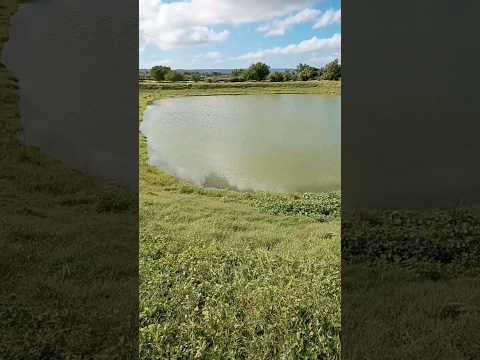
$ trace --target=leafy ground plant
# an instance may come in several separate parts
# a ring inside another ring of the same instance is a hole
[[[380,211],[343,215],[342,222],[343,260],[376,264],[383,263],[396,263],[403,266],[424,268],[430,263],[432,267],[441,266],[443,272],[450,271],[456,273],[480,268],[480,220],[469,208],[456,208],[447,210],[419,211]]]
[[[297,215],[306,216],[319,221],[323,221],[334,220],[340,216],[341,198],[340,192],[330,192],[328,193],[308,193],[287,195],[266,193],[261,193],[256,196],[254,204],[260,211],[276,215]]]
[[[131,354],[137,352],[137,291],[138,255],[136,206],[126,206],[124,199],[132,197],[125,191],[99,182],[92,178],[67,168],[62,163],[44,155],[38,148],[26,146],[19,141],[20,122],[17,104],[19,83],[6,67],[0,64],[0,280],[2,288],[0,295],[0,359],[128,359]],[[8,38],[9,19],[17,10],[17,0],[3,0],[0,4],[0,52]]]
[[[480,328],[480,292],[479,261],[480,219],[474,207],[442,210],[416,211],[373,211],[342,215],[342,332],[343,336],[342,355],[350,359],[415,359],[475,359],[480,351],[480,345],[476,329]]]
[[[340,194],[294,194],[242,193],[221,189],[208,189],[181,182],[149,164],[145,137],[140,137],[140,359],[340,359],[340,227],[339,216]],[[250,87],[244,84],[240,87],[221,87],[214,83],[211,88],[172,89],[156,90],[142,89],[140,93],[140,115],[149,102],[167,96],[278,93],[326,93],[321,87]]]

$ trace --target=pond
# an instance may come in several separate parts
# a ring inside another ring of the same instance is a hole
[[[147,138],[149,160],[151,164],[180,179],[205,187],[226,188],[241,191],[304,192],[320,192],[340,189],[341,130],[341,96],[297,95],[244,95],[240,96],[200,96],[162,99],[146,108],[140,130]]]

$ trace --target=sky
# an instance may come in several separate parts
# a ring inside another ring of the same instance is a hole
[[[222,69],[245,68],[256,62],[265,62],[273,68],[295,68],[300,62],[319,67],[337,58],[341,61],[341,17],[340,0],[140,0],[140,18],[139,33],[140,39],[139,66],[146,69],[159,65],[169,66],[174,69]]]

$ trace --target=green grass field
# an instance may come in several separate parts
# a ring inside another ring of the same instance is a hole
[[[0,359],[128,359],[128,355],[136,351],[137,323],[137,264],[134,260],[138,257],[136,197],[114,186],[99,183],[92,178],[68,169],[60,162],[46,156],[37,148],[24,146],[18,139],[20,129],[17,88],[19,83],[2,64],[0,70],[0,278],[2,289],[0,293]],[[17,9],[17,1],[7,0],[0,3],[0,52],[8,38],[9,19]]]
[[[342,358],[350,359],[475,359],[480,350],[478,338],[480,293],[479,263],[480,253],[480,221],[478,208],[457,209],[420,212],[380,212],[345,218],[343,224],[341,290],[340,285],[340,223],[334,210],[335,197],[315,199],[315,205],[299,195],[242,195],[226,191],[201,189],[178,181],[147,164],[145,137],[141,137],[141,341],[141,353],[144,358],[174,357],[180,353],[207,358],[317,358],[340,358],[340,292],[342,308]],[[141,90],[141,112],[149,102],[162,97],[228,94],[301,93],[306,92],[325,94],[325,90],[316,88],[240,87],[227,88],[223,85],[207,89]],[[308,215],[294,215],[300,209]],[[157,278],[153,291],[150,280]],[[318,209],[328,214],[319,216]]]
[[[140,81],[140,88],[143,90],[161,90],[165,91],[176,90],[182,90],[186,92],[186,95],[212,95],[222,91],[226,94],[239,94],[243,93],[254,94],[258,93],[263,94],[273,94],[277,93],[284,94],[299,94],[304,93],[308,94],[331,95],[340,95],[341,89],[341,81],[314,80],[309,81],[299,81],[277,82],[264,81],[228,82],[223,82],[209,83],[204,81],[195,83],[193,82],[174,82]]]
[[[400,266],[388,266],[342,265],[342,357],[346,359],[365,359],[426,360],[477,359],[480,352],[480,345],[478,333],[480,326],[480,280],[478,275],[461,274],[453,277],[434,279],[427,275],[420,275],[416,272]]]
[[[413,359],[424,360],[477,359],[480,352],[480,343],[478,333],[480,326],[480,222],[478,207],[469,206],[442,210],[414,211],[382,211],[359,213],[354,216],[342,214],[342,350],[342,356],[347,359]]]
[[[350,228],[344,222],[342,278],[340,282],[340,194],[242,194],[224,190],[204,189],[184,183],[147,164],[146,139],[140,135],[140,355],[142,359],[340,359],[340,332],[345,348],[343,359],[479,359],[480,297],[480,224],[478,208],[468,212],[367,216]],[[131,261],[138,257],[135,210],[137,199],[123,190],[71,170],[34,147],[26,147],[17,140],[20,127],[17,100],[18,81],[0,64],[0,275],[2,287],[0,294],[0,359],[127,359],[136,352],[137,316],[137,264]],[[340,95],[340,83],[312,82],[280,84],[264,83],[168,85],[141,84],[139,114],[154,100],[169,96],[305,93]],[[4,0],[0,5],[0,50],[8,39],[8,20],[17,8],[17,0]]]
[[[284,194],[254,193],[244,194],[226,190],[206,189],[183,183],[148,164],[145,138],[140,134],[140,353],[142,359],[173,359],[177,358],[222,359],[340,359],[340,223],[339,218],[340,194]],[[140,115],[150,102],[164,97],[225,94],[308,93],[325,94],[326,89],[318,86],[304,87],[227,87],[220,86],[207,89],[157,90],[142,89],[140,93]]]

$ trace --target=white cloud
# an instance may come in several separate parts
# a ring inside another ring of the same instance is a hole
[[[195,55],[194,62],[196,62],[199,60],[208,60],[209,63],[214,63],[218,64],[219,63],[223,63],[225,60],[221,52],[216,51],[212,51],[204,54]]]
[[[182,47],[196,46],[225,41],[229,35],[229,31],[216,32],[204,26],[194,26],[184,29],[171,29],[170,31],[162,33],[161,38],[156,38],[154,35],[150,38],[155,45],[164,50],[169,50]]]
[[[221,31],[213,30],[214,26],[228,25],[271,20],[305,8],[319,1],[316,0],[197,0],[170,2],[164,2],[160,0],[140,0],[139,4],[140,14],[140,23],[139,27],[140,37],[140,48],[152,45],[164,50],[202,45],[224,41],[228,38],[229,32],[225,30]]]
[[[313,66],[321,67],[330,62],[336,59],[338,59],[340,64],[341,62],[341,54],[338,52],[334,52],[330,54],[323,56],[320,55],[312,57],[313,58],[308,59],[307,63]]]
[[[209,52],[203,56],[207,59],[214,60],[218,60],[222,59],[222,55],[221,53],[216,51],[211,51],[213,52]]]
[[[268,24],[264,24],[257,28],[257,32],[264,32],[266,37],[277,36],[281,36],[285,34],[286,30],[298,24],[307,22],[312,21],[320,15],[321,11],[314,9],[307,8],[301,11],[294,15],[289,16],[284,19],[280,20],[275,20]]]
[[[328,9],[330,10],[325,11],[322,15],[317,21],[312,28],[317,29],[323,27],[325,27],[332,24],[340,24],[341,22],[341,11],[340,9],[336,10],[332,9]]]
[[[297,44],[291,44],[285,47],[279,47],[267,49],[255,52],[250,52],[242,55],[237,58],[241,60],[256,61],[263,60],[272,56],[281,55],[302,54],[321,51],[326,51],[339,52],[341,47],[341,35],[338,33],[329,38],[319,38],[315,36],[310,39],[301,42]]]
[[[263,24],[257,28],[257,32],[265,33],[265,37],[280,36],[284,35],[287,30],[292,27],[299,24],[315,21],[313,28],[316,29],[333,24],[340,24],[341,20],[341,10],[330,9],[322,13],[322,11],[315,9],[307,8],[294,15],[289,16],[283,19],[278,19],[274,20],[269,23]]]
[[[166,58],[166,59],[151,60],[145,61],[140,61],[140,68],[143,69],[150,69],[154,66],[173,66],[174,62],[172,59],[171,59]]]

